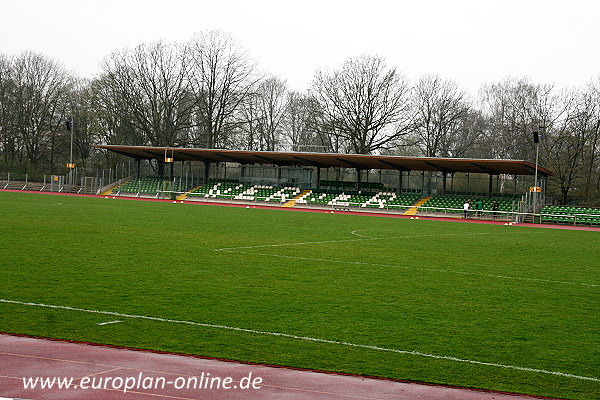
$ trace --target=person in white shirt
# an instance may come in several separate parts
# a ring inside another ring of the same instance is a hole
[[[464,217],[465,219],[468,218],[468,212],[470,208],[470,199],[466,200],[463,206],[464,213]]]

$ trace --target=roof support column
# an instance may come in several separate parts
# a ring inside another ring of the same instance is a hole
[[[397,193],[400,194],[402,193],[403,175],[403,171],[401,170],[397,171],[399,172],[398,186]]]
[[[140,167],[141,159],[137,158],[139,159],[136,159],[136,165],[137,163],[136,168],[137,166],[136,171],[136,178],[139,179],[140,179]]]
[[[204,162],[204,184],[207,184],[208,182],[210,167],[210,163],[208,162]]]
[[[443,177],[443,188],[442,193],[445,197],[446,194],[447,178],[447,173],[445,172],[442,173]]]
[[[492,196],[493,179],[493,175],[491,174],[489,174],[488,192],[488,198],[491,198]]]
[[[188,161],[188,167],[189,168],[185,169],[185,191],[186,191],[190,188],[190,184],[188,182],[188,171],[192,169],[190,167],[191,161]],[[182,164],[182,177],[183,175],[183,171],[185,167],[185,164]],[[182,163],[184,163],[183,161]]]
[[[191,183],[191,187],[195,187],[193,171],[191,159],[189,162],[189,172]]]
[[[548,176],[544,174],[542,175],[541,176],[541,191],[542,189],[541,198],[541,203],[540,207],[543,207],[546,203],[546,192],[548,177]]]
[[[320,188],[321,174],[321,169],[322,168],[318,167],[317,168],[316,181],[317,179],[316,186],[318,188]]]
[[[356,169],[357,175],[356,190],[358,191],[360,190],[361,176],[361,170],[358,168]]]
[[[470,174],[471,173],[467,172],[467,192],[470,192]]]

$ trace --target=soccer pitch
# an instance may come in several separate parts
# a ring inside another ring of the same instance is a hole
[[[0,192],[0,331],[184,353],[246,361],[573,399],[600,398],[600,233],[577,231],[302,212]],[[114,319],[121,322],[97,325]]]

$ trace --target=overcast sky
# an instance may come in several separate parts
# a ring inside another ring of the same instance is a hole
[[[67,68],[82,76],[91,77],[98,73],[100,60],[114,50],[156,40],[185,41],[201,30],[221,30],[232,34],[264,70],[286,79],[292,89],[302,90],[307,88],[316,70],[339,67],[346,58],[363,54],[376,54],[413,80],[423,74],[434,73],[453,80],[474,95],[482,83],[496,82],[508,76],[517,77],[528,76],[535,82],[555,84],[559,86],[578,86],[600,76],[600,59],[598,41],[600,37],[600,0],[464,0],[408,1],[366,0],[362,1],[314,0],[194,0],[0,0],[0,53],[13,55],[25,50],[34,50],[61,61]]]

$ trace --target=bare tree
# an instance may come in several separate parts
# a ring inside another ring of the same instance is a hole
[[[14,115],[14,126],[17,137],[21,142],[29,162],[35,166],[44,160],[48,162],[50,169],[54,169],[56,165],[55,157],[59,152],[58,144],[60,135],[65,133],[61,126],[65,116],[68,98],[73,82],[72,78],[60,64],[40,54],[29,52],[24,52],[13,60],[13,69],[14,99],[12,111]]]
[[[0,53],[0,149],[3,154],[4,163],[8,165],[15,161],[17,151],[16,147],[17,145],[13,114],[14,89],[14,83],[12,79],[11,59]]]
[[[587,142],[583,157],[583,172],[585,179],[583,196],[591,204],[593,199],[600,200],[600,80],[594,83],[590,83],[585,90],[583,96],[583,101],[585,112],[587,131]]]
[[[94,145],[99,144],[101,139],[100,132],[102,128],[98,111],[95,107],[94,102],[95,95],[93,89],[89,82],[80,79],[77,83],[71,95],[70,114],[74,117],[73,132],[73,148],[76,163],[81,165],[85,168],[89,159],[94,151]]]
[[[492,135],[487,139],[493,158],[524,159],[534,159],[535,150],[532,140],[533,131],[538,129],[540,125],[550,129],[554,122],[562,117],[568,105],[557,98],[551,85],[532,84],[528,79],[507,79],[499,83],[484,86],[480,92],[482,98],[481,107],[483,113],[489,121]]]
[[[148,44],[142,44],[131,50],[125,49],[114,53],[103,61],[104,74],[101,83],[109,86],[103,92],[116,97],[116,99],[106,101],[107,105],[114,102],[121,107],[122,119],[128,123],[122,126],[130,125],[139,133],[143,140],[142,144],[149,144],[155,146],[175,146],[185,142],[191,129],[194,125],[194,114],[196,107],[196,98],[190,93],[188,80],[190,65],[186,50],[184,46],[159,42]],[[164,163],[159,159],[157,171],[161,176],[164,172]]]
[[[262,121],[263,116],[260,112],[260,98],[259,94],[254,92],[248,94],[242,103],[239,112],[240,115],[239,120],[242,122],[239,127],[241,132],[239,135],[244,138],[241,140],[242,148],[249,150],[256,150],[260,148],[259,140]]]
[[[166,44],[161,41],[150,44],[142,44],[131,50],[126,49],[114,53],[102,62],[105,75],[102,81],[110,86],[109,93],[118,97],[117,102],[124,107],[121,111],[134,127],[143,134],[145,143],[155,146],[175,146],[193,125],[192,118],[196,103],[189,90],[188,80],[189,62],[183,47],[175,44]]]
[[[104,144],[113,144],[140,145],[146,143],[145,137],[135,127],[130,120],[128,114],[123,110],[126,110],[126,105],[119,93],[118,88],[111,84],[111,79],[106,75],[101,75],[90,83],[89,91],[91,98],[91,102],[97,121],[99,133],[99,141]]]
[[[235,131],[239,127],[240,121],[236,118],[243,103],[251,93],[254,85],[258,82],[258,78],[254,76],[255,67],[245,53],[229,35],[214,31],[198,34],[187,46],[187,50],[191,57],[192,65],[189,76],[192,89],[196,97],[198,130],[195,136],[195,143],[207,148],[223,147],[227,145],[228,135]]]
[[[598,99],[589,91],[564,92],[562,100],[567,106],[563,118],[556,120],[541,142],[545,164],[553,171],[554,177],[550,182],[550,186],[556,186],[561,195],[562,204],[567,204],[571,192],[575,189],[582,195],[589,196],[591,177],[594,171],[595,154],[593,148],[597,145],[598,137],[598,131],[600,123],[598,111]]]
[[[260,127],[260,150],[272,151],[276,150],[277,145],[281,142],[280,138],[282,122],[284,118],[287,105],[286,102],[287,86],[285,81],[273,76],[261,81],[257,88],[260,114],[262,117]]]
[[[341,69],[328,73],[321,71],[317,72],[313,81],[311,93],[319,107],[319,111],[325,120],[325,124],[330,134],[341,137],[350,144],[353,152],[359,154],[368,154],[378,150],[393,146],[395,141],[407,133],[406,126],[408,106],[408,85],[404,78],[393,68],[387,69],[382,58],[374,56],[362,56],[346,60]]]
[[[318,129],[318,107],[313,98],[304,93],[293,91],[288,93],[286,110],[284,122],[285,127],[282,139],[285,141],[292,151],[310,151],[325,152],[331,150],[332,146],[328,143],[328,139],[327,135],[321,135]]]
[[[490,158],[487,154],[487,138],[490,134],[488,121],[479,110],[473,107],[469,108],[461,120],[458,130],[450,134],[449,140],[452,145],[448,154],[449,157],[462,157],[485,158]]]
[[[411,133],[414,137],[423,155],[430,157],[451,157],[464,152],[478,137],[478,131],[461,131],[462,125],[469,112],[469,105],[464,92],[460,90],[454,82],[444,80],[437,76],[429,75],[419,79],[414,88],[413,95],[413,117],[411,125]]]

